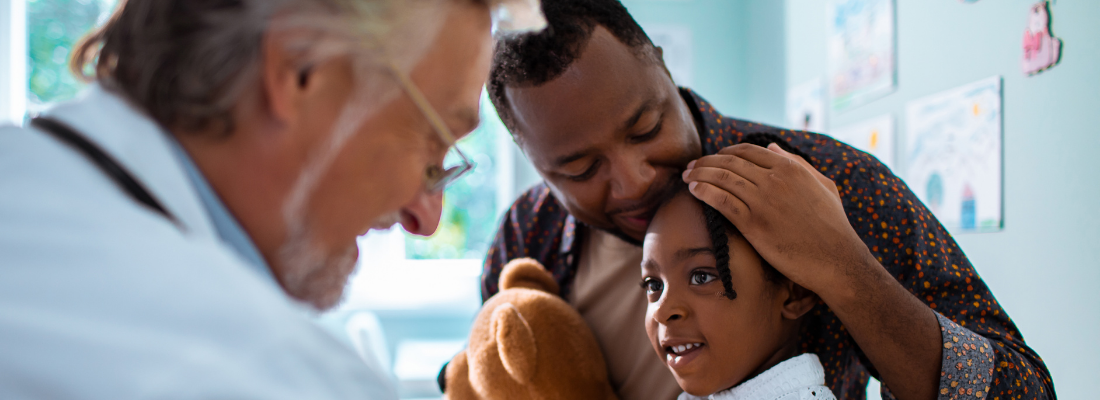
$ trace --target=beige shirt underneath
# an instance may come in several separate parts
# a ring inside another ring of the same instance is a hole
[[[658,357],[649,341],[644,325],[647,303],[644,291],[640,287],[641,272],[640,267],[642,255],[641,249],[603,231],[588,229],[569,301],[579,311],[594,333],[606,360],[612,385],[622,400],[676,399],[682,391],[663,361]]]

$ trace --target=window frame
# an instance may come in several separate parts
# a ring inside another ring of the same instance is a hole
[[[26,0],[0,0],[0,33],[0,123],[13,123],[17,125],[22,125],[27,105],[27,70],[28,48]]]

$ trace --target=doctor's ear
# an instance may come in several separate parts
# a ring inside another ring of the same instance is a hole
[[[262,102],[267,108],[266,112],[273,118],[281,122],[285,122],[296,119],[307,88],[316,69],[311,66],[303,68],[300,54],[288,50],[288,44],[295,33],[290,31],[274,31],[264,35],[261,48],[260,83]]]
[[[790,320],[796,320],[802,317],[816,305],[818,300],[818,296],[809,290],[791,281],[788,280],[782,284],[788,296],[783,303],[781,313],[784,318]]]
[[[298,80],[299,82],[299,87],[305,88],[309,81],[310,73],[311,75],[313,66],[307,66],[300,71]]]

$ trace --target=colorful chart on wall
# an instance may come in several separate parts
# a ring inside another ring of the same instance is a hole
[[[829,135],[838,140],[872,155],[892,170],[896,170],[895,157],[895,117],[889,114],[865,120],[848,126],[831,129]]]
[[[910,102],[907,106],[906,174],[904,178],[912,190],[948,229],[960,232],[980,232],[1000,230],[1003,225],[1002,196],[1002,78],[997,76]]]
[[[895,11],[895,0],[830,0],[827,8],[829,85],[833,108],[842,110],[871,101],[896,90]]]
[[[1050,6],[1048,1],[1042,1],[1031,6],[1028,16],[1026,28],[1023,39],[1023,46],[1022,71],[1028,75],[1035,75],[1058,64],[1061,58],[1063,40],[1053,36],[1051,29],[1051,23]]]
[[[823,79],[815,79],[793,87],[788,90],[786,112],[787,126],[792,129],[815,132],[823,132],[825,128],[825,113],[826,103]]]

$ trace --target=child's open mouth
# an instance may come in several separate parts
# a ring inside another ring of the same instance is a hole
[[[685,365],[693,359],[705,345],[704,343],[689,343],[685,344],[665,347],[666,355],[666,362],[670,368],[677,368]]]

